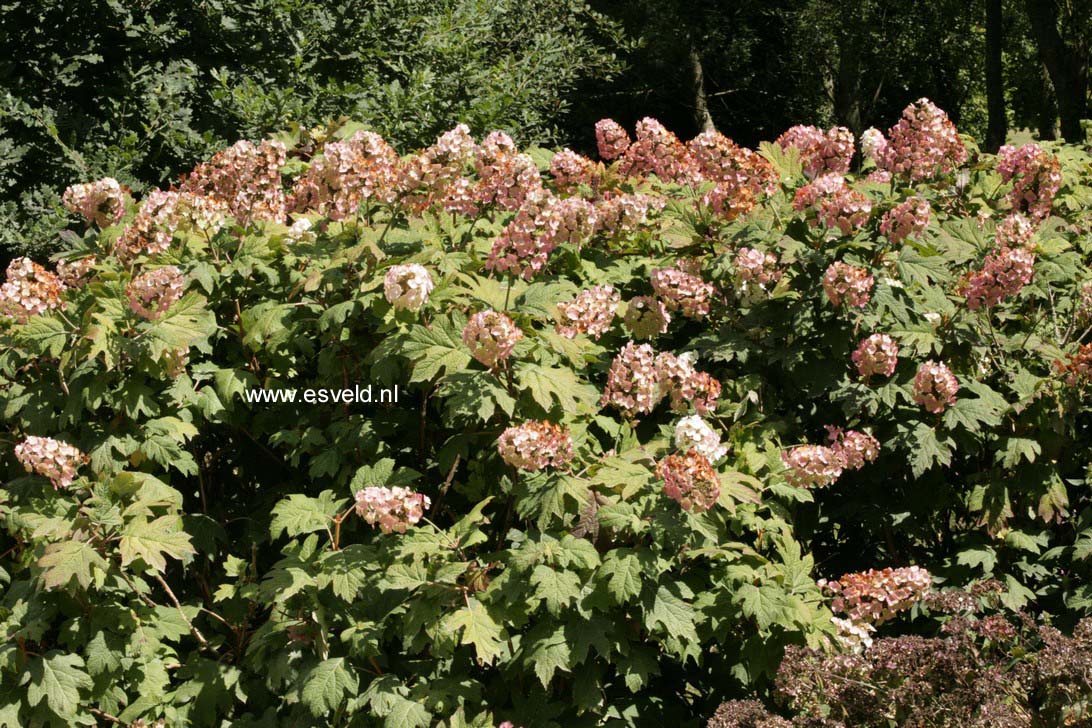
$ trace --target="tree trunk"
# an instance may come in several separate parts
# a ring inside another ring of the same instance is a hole
[[[1042,141],[1052,141],[1057,139],[1057,124],[1058,112],[1055,100],[1055,93],[1045,66],[1041,62],[1039,71],[1041,82],[1041,88],[1040,101],[1037,112],[1038,139]]]
[[[1007,122],[1004,92],[1002,49],[1002,0],[986,0],[986,51],[985,66],[987,97],[988,125],[986,139],[986,150],[994,154],[1005,142],[1007,134]]]
[[[707,97],[705,89],[703,68],[697,48],[691,43],[689,51],[689,56],[693,94],[693,113],[694,123],[701,132],[715,131],[715,125],[709,110]]]
[[[860,91],[860,67],[858,49],[854,39],[840,44],[838,66],[833,86],[834,116],[838,123],[848,128],[855,136],[859,136],[863,130]]]
[[[1025,4],[1033,33],[1042,59],[1047,69],[1054,89],[1060,120],[1061,132],[1064,139],[1070,142],[1084,142],[1084,133],[1080,122],[1085,113],[1088,84],[1088,49],[1083,39],[1074,37],[1068,45],[1063,39],[1058,28],[1058,9],[1054,0],[1026,0]]]

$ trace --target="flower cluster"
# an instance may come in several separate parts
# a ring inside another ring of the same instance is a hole
[[[867,160],[877,161],[882,157],[887,146],[887,140],[881,131],[872,126],[861,133],[860,144],[862,157]]]
[[[844,467],[843,457],[831,447],[812,445],[801,445],[781,454],[781,459],[788,469],[786,476],[790,484],[805,488],[830,486],[842,475]]]
[[[62,202],[69,211],[80,215],[90,224],[96,224],[100,229],[115,224],[121,220],[125,211],[125,195],[118,181],[112,178],[104,178],[94,182],[72,185],[65,190],[62,197]]]
[[[319,212],[332,220],[343,220],[354,216],[362,202],[368,200],[389,203],[395,198],[395,183],[398,173],[399,158],[394,149],[379,135],[369,131],[359,131],[347,140],[327,142],[323,147],[321,155],[313,159],[306,173],[297,179],[287,203],[288,210],[300,212],[307,211]]]
[[[153,255],[164,252],[169,248],[180,222],[177,212],[180,196],[179,192],[152,190],[144,198],[133,221],[122,233],[116,242],[115,253],[124,264],[140,254]]]
[[[830,265],[823,276],[822,285],[825,293],[833,305],[838,306],[842,304],[843,300],[850,306],[862,308],[869,302],[872,288],[874,283],[874,278],[866,269],[854,266],[839,261]]]
[[[176,266],[166,266],[143,273],[131,280],[126,290],[131,311],[148,320],[157,320],[174,303],[182,297],[186,283],[183,274]]]
[[[597,339],[608,331],[614,319],[616,311],[620,304],[620,294],[610,285],[599,285],[583,291],[570,301],[557,304],[557,314],[556,331],[565,338],[574,338],[579,334],[583,333]]]
[[[878,166],[896,176],[914,182],[935,178],[938,174],[947,174],[966,161],[967,152],[954,125],[944,112],[927,99],[922,98],[905,109],[899,122],[888,131],[887,144],[878,151]]]
[[[1026,248],[1012,248],[1002,247],[991,252],[984,262],[982,270],[969,274],[963,282],[961,289],[966,296],[968,308],[975,310],[981,307],[989,308],[995,306],[1008,297],[1018,294],[1021,289],[1031,281],[1034,273],[1035,254]]]
[[[956,395],[959,389],[958,381],[945,364],[929,360],[920,365],[913,381],[913,401],[932,413],[939,414],[956,401]]]
[[[555,154],[551,161],[549,170],[558,189],[568,190],[581,184],[592,184],[595,166],[591,160],[567,148]]]
[[[790,128],[775,141],[782,149],[797,148],[805,174],[809,179],[813,179],[827,172],[842,174],[848,173],[854,152],[854,137],[851,131],[843,127],[833,127],[825,132],[821,129],[813,126],[798,125]]]
[[[1007,216],[997,225],[996,236],[996,245],[1000,248],[1029,248],[1036,229],[1034,224],[1024,215],[1020,213],[1014,213]]]
[[[390,487],[370,486],[355,492],[355,510],[369,525],[378,526],[383,533],[405,533],[408,528],[421,520],[424,512],[431,504],[429,497],[401,486]]]
[[[880,570],[871,569],[865,572],[847,574],[834,581],[819,579],[818,586],[833,596],[831,607],[833,611],[846,614],[853,622],[878,626],[911,607],[926,596],[930,590],[932,579],[928,571],[916,566],[895,569],[887,568]]]
[[[78,468],[89,461],[88,457],[77,448],[68,444],[48,437],[28,436],[15,447],[15,456],[27,471],[46,477],[51,481],[55,489],[70,486],[75,479]]]
[[[674,134],[669,131],[658,121],[649,117],[640,120],[636,126],[635,141],[626,149],[620,168],[621,173],[628,176],[653,174],[663,182],[683,182],[692,172],[692,161],[685,147]]]
[[[657,356],[656,363],[662,390],[670,395],[672,411],[685,412],[689,402],[699,414],[707,414],[715,410],[717,401],[721,392],[721,385],[717,380],[707,373],[696,370],[693,364],[693,353],[688,353],[677,356],[667,351]]]
[[[1080,344],[1077,353],[1067,355],[1068,363],[1058,361],[1054,364],[1058,370],[1067,375],[1066,380],[1068,385],[1073,386],[1082,380],[1092,379],[1092,344]]]
[[[491,310],[486,310],[473,315],[463,330],[462,337],[474,359],[492,369],[508,358],[523,336],[523,332],[507,315]]]
[[[636,344],[630,340],[622,349],[613,361],[609,370],[605,391],[600,402],[601,406],[611,405],[619,409],[628,416],[649,413],[664,396],[655,352],[649,344]]]
[[[246,225],[253,221],[283,222],[286,215],[286,201],[281,179],[281,168],[285,165],[287,149],[281,141],[265,140],[257,144],[243,140],[215,154],[209,162],[198,165],[184,182],[183,190],[198,196],[211,196],[223,203],[239,224]]]
[[[867,224],[871,214],[872,201],[864,194],[846,184],[844,177],[834,173],[828,173],[818,178],[813,182],[797,190],[793,203],[793,208],[799,211],[809,207],[816,207],[817,217],[809,222],[814,226],[821,224],[829,230],[837,230],[842,235],[848,235]]]
[[[621,157],[627,150],[631,143],[629,135],[621,125],[611,119],[602,119],[595,124],[595,131],[599,156],[603,159],[609,161]]]
[[[397,196],[408,209],[419,212],[427,208],[434,202],[445,198],[451,185],[462,176],[463,171],[474,159],[478,148],[470,134],[469,126],[460,124],[441,135],[434,144],[399,164],[395,186]]]
[[[667,200],[650,195],[621,193],[602,198],[595,203],[598,230],[609,236],[633,232],[648,223],[650,212],[662,210]]]
[[[530,196],[494,243],[486,267],[491,271],[508,272],[530,279],[545,267],[549,254],[561,244],[571,244],[579,247],[594,234],[597,223],[597,212],[593,205],[580,197],[554,198],[543,191]]]
[[[739,146],[717,131],[706,131],[693,138],[686,146],[689,156],[688,173],[693,183],[711,181],[715,186],[704,195],[703,202],[716,214],[727,219],[732,219],[753,209],[757,195],[772,192],[777,186],[777,175],[771,164],[757,153]]]
[[[96,256],[92,255],[78,259],[69,259],[58,261],[56,268],[56,274],[65,286],[74,288],[84,285],[92,275],[97,262]]]
[[[899,350],[897,343],[889,336],[885,334],[874,334],[862,340],[851,356],[852,361],[856,367],[860,376],[866,380],[873,376],[890,377],[896,369]]]
[[[671,317],[664,303],[655,297],[645,296],[640,296],[632,299],[627,303],[627,308],[623,318],[623,323],[627,330],[637,339],[650,339],[667,332]]]
[[[928,227],[931,216],[931,207],[928,201],[921,197],[916,196],[908,199],[885,213],[881,221],[880,230],[892,243],[898,243],[909,237],[918,235]]]
[[[778,259],[776,255],[747,247],[742,247],[737,251],[734,261],[736,273],[740,281],[752,284],[764,289],[770,284],[780,280],[782,273],[778,268]]]
[[[545,421],[534,421],[507,428],[498,439],[497,446],[502,459],[511,466],[528,471],[537,471],[550,467],[562,467],[573,459],[573,447],[571,437],[567,429]]]
[[[719,478],[708,458],[693,448],[682,455],[671,454],[656,464],[656,475],[664,481],[663,492],[678,503],[686,511],[704,512],[715,505],[720,494]]]
[[[655,292],[666,304],[670,311],[680,310],[684,317],[699,319],[707,315],[710,309],[710,300],[714,292],[713,286],[703,281],[700,276],[677,268],[655,269],[651,275],[651,283]]]
[[[877,629],[870,624],[834,616],[830,619],[836,630],[835,640],[846,651],[858,654],[862,653],[872,646],[873,642],[872,636]]]
[[[680,419],[676,425],[674,433],[674,444],[677,449],[684,452],[692,450],[704,456],[711,462],[716,462],[725,456],[728,450],[727,446],[721,444],[719,435],[699,415],[690,415]]]
[[[998,153],[998,171],[1006,182],[1013,181],[1013,188],[1008,196],[1014,211],[1023,212],[1037,220],[1045,218],[1050,214],[1055,196],[1060,188],[1062,178],[1060,162],[1056,157],[1048,153],[1035,143],[1028,143],[1018,148],[1007,145],[1001,147]]]
[[[21,323],[28,321],[32,316],[64,307],[64,302],[61,297],[66,286],[59,277],[26,257],[12,259],[6,270],[6,280],[0,288],[0,316]]]
[[[386,300],[396,308],[415,312],[420,310],[426,303],[434,286],[432,279],[427,269],[418,264],[394,265],[387,270],[384,279],[384,292]]]
[[[841,460],[845,469],[850,470],[860,470],[867,464],[875,461],[879,454],[880,446],[879,442],[871,435],[854,430],[844,430],[840,428],[828,426],[829,439],[831,443],[830,447]]]
[[[478,182],[473,188],[471,198],[480,205],[493,205],[500,209],[511,211],[520,209],[529,201],[539,202],[545,199],[544,190],[538,168],[530,156],[519,152],[513,140],[504,132],[492,132],[483,140],[474,159],[474,164],[478,177]],[[564,169],[571,173],[576,173],[571,164]],[[556,163],[562,167],[566,157]]]

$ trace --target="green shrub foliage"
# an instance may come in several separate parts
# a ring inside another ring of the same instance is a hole
[[[887,132],[862,136],[863,168],[850,172],[857,141],[846,130],[797,127],[753,152],[709,131],[685,145],[650,118],[630,134],[608,120],[596,125],[601,160],[516,146],[500,132],[475,141],[465,126],[402,158],[378,135],[352,124],[234,145],[199,166],[176,188],[134,198],[110,179],[65,191],[74,222],[56,272],[20,258],[0,292],[0,404],[5,420],[0,508],[7,539],[0,555],[0,725],[151,724],[213,726],[646,725],[708,717],[722,700],[769,689],[786,646],[858,651],[872,630],[901,630],[929,589],[995,579],[1004,605],[1053,613],[1063,625],[1089,612],[1086,382],[1089,375],[1089,156],[1072,148],[1027,146],[982,156],[924,99]]]

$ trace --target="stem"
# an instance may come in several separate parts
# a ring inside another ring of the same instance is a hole
[[[206,639],[197,627],[192,623],[183,610],[177,598],[167,583],[160,574],[156,573],[154,577],[163,588],[192,633],[204,649],[211,649]]]

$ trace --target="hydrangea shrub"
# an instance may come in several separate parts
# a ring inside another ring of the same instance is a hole
[[[644,725],[711,714],[720,701],[770,689],[785,649],[856,653],[878,628],[897,629],[935,582],[998,581],[1005,600],[1075,619],[1090,609],[1086,472],[1092,459],[1084,404],[1089,381],[1088,156],[1056,146],[984,156],[961,138],[941,110],[921,100],[890,131],[854,141],[846,130],[799,127],[753,151],[711,131],[685,144],[652,118],[630,131],[606,119],[595,126],[599,158],[519,148],[500,131],[477,140],[462,126],[403,158],[375,133],[347,124],[319,146],[307,135],[235,144],[199,166],[176,187],[136,199],[106,179],[68,191],[74,229],[55,271],[25,259],[14,261],[0,291],[0,406],[5,414],[1,623],[6,639],[0,666],[0,724],[497,726]],[[868,144],[864,169],[852,169],[853,147]]]

